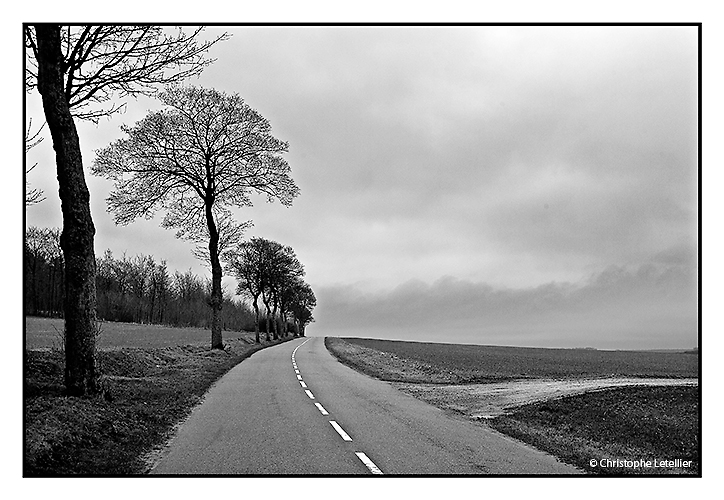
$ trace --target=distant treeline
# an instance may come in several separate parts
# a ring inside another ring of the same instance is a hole
[[[61,316],[63,309],[63,283],[64,265],[62,252],[59,243],[60,230],[56,228],[43,228],[31,227],[26,230],[24,246],[24,310],[26,315],[55,316]]]
[[[211,321],[211,312],[208,302],[211,290],[211,280],[194,275],[190,270],[184,273],[168,270],[165,260],[157,261],[153,256],[139,255],[130,258],[125,255],[115,258],[109,249],[101,257],[97,259],[97,314],[99,320],[208,328]],[[64,258],[59,244],[60,229],[29,227],[26,232],[24,251],[24,309],[26,315],[58,317],[62,316]],[[255,315],[246,303],[225,296],[221,314],[223,329],[236,331],[254,331]],[[267,321],[260,321],[261,330],[265,332]]]

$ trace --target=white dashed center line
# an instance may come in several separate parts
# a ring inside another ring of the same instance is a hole
[[[331,420],[330,423],[339,434],[345,442],[346,441],[352,441],[352,439],[341,427],[336,421]]]
[[[329,415],[329,414],[319,402],[315,403],[315,406],[318,408],[322,415],[326,416]]]
[[[368,468],[372,474],[383,475],[382,471],[370,460],[365,453],[361,452],[354,452],[357,456],[364,464]]]
[[[295,357],[297,350],[310,339],[307,340],[295,348],[292,354],[291,359],[292,363],[297,379],[307,395],[311,400],[315,400],[314,396],[304,381],[298,368]],[[365,453],[361,452],[355,452],[356,455],[363,463],[372,474],[383,475],[383,473]],[[329,420],[329,422],[344,441],[351,442],[352,439],[335,420]],[[329,412],[318,402],[314,402],[315,405],[323,416],[328,416]]]

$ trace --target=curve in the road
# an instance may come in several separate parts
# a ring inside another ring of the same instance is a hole
[[[336,475],[381,474],[388,476],[404,475],[555,474],[577,474],[579,470],[548,455],[482,426],[443,411],[397,390],[390,384],[361,374],[338,362],[326,349],[323,338],[313,337],[281,344],[259,351],[224,375],[206,394],[203,401],[178,428],[168,445],[159,455],[150,473],[165,475]]]
[[[296,376],[301,386],[305,391],[311,400],[315,399],[311,391],[303,380],[303,377],[297,365],[295,357],[298,349],[311,339],[307,339],[293,350],[291,357],[292,364]],[[377,465],[362,451],[355,450],[354,453],[359,459],[369,470],[372,474],[383,475],[383,473]],[[353,441],[347,432],[333,419],[329,417],[328,421],[344,441],[349,442]],[[317,401],[314,404],[320,412],[322,416],[331,417],[331,415],[326,411],[321,403]]]

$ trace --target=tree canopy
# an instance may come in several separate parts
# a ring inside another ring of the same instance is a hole
[[[98,118],[121,111],[125,108],[124,98],[142,95],[155,95],[159,84],[174,84],[199,75],[213,60],[205,55],[214,43],[230,38],[226,32],[206,41],[199,40],[205,28],[199,27],[192,29],[145,25],[65,25],[59,31],[64,77],[64,96],[75,117],[97,122]],[[27,91],[33,90],[37,85],[38,70],[37,57],[38,48],[36,29],[28,24],[25,28],[25,45],[30,54],[27,60],[25,78]]]
[[[252,206],[251,193],[265,194],[269,202],[278,199],[283,205],[290,205],[299,191],[290,175],[291,168],[281,155],[288,151],[288,143],[271,136],[271,124],[263,116],[246,104],[238,94],[229,95],[212,89],[189,86],[168,88],[158,96],[165,109],[152,112],[132,127],[122,126],[122,130],[128,136],[97,152],[92,172],[115,181],[114,189],[107,201],[117,223],[126,224],[142,216],[150,218],[160,209],[165,211],[163,227],[179,229],[179,236],[197,239],[206,229],[206,209],[210,205],[215,216],[229,216],[228,207]]]

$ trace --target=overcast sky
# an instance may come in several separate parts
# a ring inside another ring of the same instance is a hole
[[[255,222],[249,233],[293,246],[319,299],[309,334],[546,347],[676,348],[697,346],[697,97],[697,30],[693,27],[480,27],[230,27],[231,39],[215,46],[210,55],[218,60],[192,83],[240,95],[271,122],[274,135],[291,143],[287,158],[301,193],[291,208],[257,199],[255,207],[237,211],[238,218]],[[174,239],[174,232],[160,228],[161,217],[116,227],[104,204],[112,184],[87,172],[96,150],[121,137],[120,124],[132,124],[158,105],[154,100],[129,101],[127,112],[95,125],[82,123],[79,127],[95,224],[97,256],[109,247],[116,256],[144,254],[167,260],[170,269],[209,274],[191,255],[192,244]],[[26,226],[61,226],[61,219],[50,137],[28,154],[28,162],[40,164],[28,177],[32,187],[44,189],[47,200],[26,210]],[[28,115],[35,125],[44,119],[36,98],[28,96]]]

